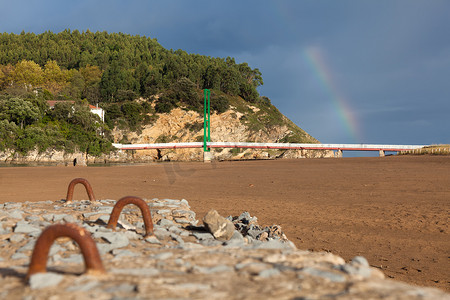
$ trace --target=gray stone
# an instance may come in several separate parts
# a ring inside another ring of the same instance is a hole
[[[203,246],[212,247],[218,246],[223,244],[223,242],[218,240],[212,239],[208,239],[204,240],[201,240],[199,241]]]
[[[169,258],[174,254],[171,252],[163,252],[161,253],[160,253],[150,256],[152,258],[158,260],[164,260]]]
[[[34,237],[37,238],[39,235],[40,237],[41,231],[35,231],[33,232],[28,233],[29,238],[30,237]]]
[[[344,276],[340,274],[315,268],[313,267],[306,267],[301,270],[302,273],[305,273],[312,276],[319,277],[329,280],[332,282],[345,282],[346,280],[345,276]],[[302,279],[304,275],[299,274],[299,278]]]
[[[243,212],[237,219],[238,222],[241,222],[245,224],[253,223],[257,222],[257,218],[255,217],[250,217],[252,216],[248,213],[250,212]]]
[[[137,230],[138,229],[143,229],[145,224],[141,221],[139,221],[134,224]]]
[[[159,209],[161,210],[157,210],[157,213],[163,216],[166,216],[171,213],[172,210],[168,209]]]
[[[30,215],[26,217],[25,216],[25,220],[29,222],[37,221],[41,221],[41,218],[39,216],[35,215]]]
[[[256,249],[295,249],[293,244],[289,242],[283,242],[279,240],[270,240],[266,242],[255,240],[253,242],[252,240],[251,248]]]
[[[22,219],[23,217],[23,211],[19,210],[15,210],[8,212],[9,217],[13,219]]]
[[[241,247],[245,245],[245,241],[243,235],[238,231],[236,229],[233,235],[229,241],[224,242],[225,248],[236,248]]]
[[[55,214],[45,214],[41,216],[43,217],[43,219],[49,222],[53,221],[54,215]]]
[[[82,284],[71,286],[66,289],[67,292],[84,292],[89,291],[99,286],[99,282],[97,281],[87,281],[87,282]]]
[[[22,203],[18,202],[6,202],[8,203],[4,203],[4,209],[9,210],[18,209],[22,208]]]
[[[177,248],[180,248],[185,250],[200,249],[204,247],[203,245],[195,243],[187,242],[186,242],[182,244],[179,244]]]
[[[97,243],[97,248],[100,254],[102,255],[108,253],[115,248],[110,244],[101,243]]]
[[[239,232],[240,231],[235,230],[230,240],[235,240],[245,242],[243,235]]]
[[[100,232],[98,231],[93,234],[94,239],[95,238],[100,238],[110,243],[112,248],[111,249],[121,248],[124,247],[128,246],[129,242],[128,238],[125,235],[118,232]]]
[[[232,240],[225,242],[224,245],[225,248],[239,248],[245,245],[245,242],[240,240]]]
[[[20,252],[18,252],[14,253],[11,257],[11,259],[15,260],[22,259],[27,259],[30,257],[26,255],[25,254]]]
[[[92,234],[96,232],[100,227],[101,226],[97,225],[90,226],[86,224],[83,225],[83,226],[86,230]]]
[[[362,256],[358,256],[354,257],[351,261],[352,264],[357,264],[365,267],[369,267],[369,264],[366,258]]]
[[[179,206],[181,204],[181,200],[165,199],[163,199],[160,201],[166,205],[172,205]]]
[[[193,232],[192,235],[199,240],[214,239],[214,236],[209,232]]]
[[[91,212],[89,213],[83,213],[82,216],[87,219],[88,219],[93,216],[99,215],[102,213],[96,212]]]
[[[158,269],[152,268],[142,268],[137,269],[112,269],[110,272],[114,274],[123,274],[137,276],[146,276],[144,277],[151,276],[155,276],[159,274],[160,273]]]
[[[195,283],[182,283],[177,285],[173,287],[178,290],[188,290],[192,291],[199,290],[206,290],[211,288],[211,286],[207,284]]]
[[[3,222],[0,222],[0,234],[4,234],[9,233],[9,227],[4,228],[6,227],[5,226]]]
[[[216,239],[220,240],[225,241],[230,239],[234,233],[235,229],[232,222],[219,215],[217,211],[211,210],[204,216],[203,221],[206,227],[213,235]]]
[[[107,206],[103,206],[105,207],[97,207],[96,211],[97,210],[100,213],[108,214],[110,215],[112,213],[113,207]]]
[[[12,243],[17,243],[23,240],[24,239],[24,235],[22,234],[14,234],[9,237],[9,241]]]
[[[119,226],[127,230],[134,229],[136,229],[134,225],[130,223],[125,219],[124,220],[124,215],[121,215],[121,219],[120,217],[118,221],[118,226]]]
[[[364,278],[369,278],[372,274],[372,269],[371,271],[370,267],[367,267],[360,265],[346,264],[338,267],[338,268],[348,274],[355,276],[360,276]]]
[[[37,241],[34,240],[29,241],[27,244],[26,244],[17,250],[16,252],[21,252],[30,251],[34,249],[35,242]]]
[[[125,236],[130,240],[137,240],[142,239],[142,235],[140,235],[133,231],[127,231],[123,233],[125,234]]]
[[[184,240],[178,235],[173,233],[170,234],[172,235],[170,235],[172,239],[176,241],[180,244],[184,244]]]
[[[269,278],[270,277],[279,275],[281,273],[278,269],[274,268],[270,268],[272,269],[266,269],[259,272],[258,276],[265,278]]]
[[[167,227],[175,225],[174,224],[174,222],[170,220],[165,219],[161,219],[157,224],[161,226]]]
[[[255,262],[252,262],[248,263],[239,263],[235,265],[235,269],[239,271],[239,270],[247,268],[256,269],[260,269],[261,271],[267,269],[269,265],[264,263]]]
[[[127,257],[135,257],[139,256],[139,254],[133,251],[132,251],[125,249],[114,249],[113,251],[112,249],[112,254],[116,256],[116,258]]]
[[[102,233],[111,233],[116,231],[110,228],[108,228],[104,226],[97,226],[97,227],[96,231]]]
[[[176,226],[172,226],[167,229],[172,233],[181,234],[183,231],[180,227]]]
[[[77,220],[74,216],[70,215],[67,215],[63,217],[63,221],[69,223],[73,223],[77,222]]]
[[[136,285],[128,284],[129,283],[125,283],[121,284],[109,287],[105,289],[106,292],[111,293],[119,293],[117,292],[124,293],[128,293],[136,291]]]
[[[157,244],[161,245],[162,244],[158,239],[156,236],[152,236],[148,237],[144,240],[147,242],[151,244]]]
[[[188,210],[174,210],[172,211],[172,215],[175,219],[175,217],[184,217],[188,219],[195,220],[196,216],[195,212]]]
[[[170,236],[170,232],[165,229],[158,229],[154,230],[154,235],[160,240],[162,240]]]
[[[248,229],[247,234],[251,236],[252,238],[257,239],[257,238],[260,234],[264,232],[264,230],[249,230]]]
[[[184,218],[179,218],[175,217],[174,220],[176,223],[181,224],[192,224],[192,221],[188,220]]]
[[[191,233],[187,230],[181,230],[183,231],[178,234],[183,237],[188,237],[190,234]]]
[[[17,233],[25,233],[40,232],[41,230],[42,229],[33,226],[28,223],[29,222],[23,221],[18,221],[14,229],[14,232]]]
[[[54,243],[53,244],[50,249],[49,254],[51,256],[59,252],[60,251],[64,251],[65,249],[58,244]]]
[[[64,218],[70,216],[66,214],[54,214],[53,217],[53,222],[58,222],[64,219]]]
[[[59,254],[55,254],[53,257],[53,261],[59,261],[63,263],[74,264],[78,264],[83,263],[84,260],[82,255],[80,254],[72,254],[68,257],[66,258],[62,258]]]
[[[64,276],[62,275],[57,274],[53,273],[39,273],[32,275],[29,280],[30,287],[32,290],[50,287],[57,285],[63,280]]]
[[[195,272],[203,274],[226,273],[224,272],[232,272],[235,270],[231,267],[226,265],[218,265],[216,266],[210,267],[206,267],[194,266],[192,270]]]

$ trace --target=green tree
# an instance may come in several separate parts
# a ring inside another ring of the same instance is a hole
[[[121,107],[122,112],[128,123],[130,128],[133,130],[136,130],[142,119],[142,118],[141,114],[143,110],[142,106],[135,102],[125,102]]]
[[[100,100],[100,84],[102,76],[102,72],[98,66],[92,66],[88,64],[86,67],[80,68],[80,72],[84,80],[84,89],[82,93],[82,97],[88,99],[89,102],[93,104]]]
[[[195,108],[199,107],[202,103],[200,98],[198,97],[194,83],[185,77],[183,77],[177,81],[171,86],[171,90],[172,90],[176,99]]]
[[[35,106],[29,101],[19,98],[10,98],[0,101],[0,120],[2,119],[7,120],[14,123],[18,125],[22,128],[26,125],[29,125],[38,121],[40,114],[39,108]]]
[[[26,60],[23,60],[17,64],[14,71],[13,77],[14,83],[18,85],[23,85],[28,91],[32,87],[36,87],[43,83],[43,72],[40,66],[34,62]]]
[[[60,98],[65,99],[81,99],[83,91],[85,90],[85,82],[83,77],[80,73],[80,72],[75,69],[73,69],[68,72],[68,80],[69,84],[60,92]]]
[[[58,65],[56,61],[52,60],[47,62],[44,68],[43,75],[43,79],[44,85],[50,92],[54,94],[61,90],[66,84],[68,75],[67,72],[62,71]]]
[[[4,151],[7,149],[14,149],[19,130],[18,126],[13,122],[9,122],[8,120],[4,119],[0,121],[0,151]]]

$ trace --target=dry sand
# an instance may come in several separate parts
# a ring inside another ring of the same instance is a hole
[[[365,256],[371,265],[382,270],[388,277],[418,285],[436,287],[450,291],[449,273],[450,244],[448,222],[450,198],[450,156],[393,156],[381,158],[304,159],[298,160],[254,161],[199,163],[164,163],[130,166],[98,167],[0,167],[0,203],[65,199],[68,184],[73,178],[82,177],[89,180],[98,199],[118,199],[127,195],[151,198],[187,199],[200,220],[207,211],[213,208],[223,215],[237,215],[245,211],[258,217],[259,223],[265,225],[279,224],[299,249],[308,249],[316,251],[329,251],[348,260],[357,255]],[[84,188],[80,185],[75,188],[74,199],[88,199]]]

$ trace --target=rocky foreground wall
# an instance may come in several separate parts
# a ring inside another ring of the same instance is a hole
[[[289,241],[278,226],[263,227],[258,224],[256,218],[247,213],[225,219],[212,210],[205,218],[206,226],[200,223],[186,200],[153,199],[145,200],[151,211],[154,225],[153,235],[144,237],[144,223],[139,209],[132,205],[126,205],[120,217],[116,231],[106,228],[116,200],[86,201],[54,201],[0,204],[0,298],[5,299],[450,299],[449,295],[438,289],[417,287],[386,279],[381,271],[370,267],[365,257],[356,257],[348,264],[340,257],[330,253],[299,250]],[[68,238],[57,239],[50,250],[47,266],[48,273],[38,273],[25,280],[31,255],[37,239],[45,228],[53,224],[67,222],[78,224],[91,234],[101,255],[106,274],[100,275],[84,274],[83,258],[79,253],[78,245]]]

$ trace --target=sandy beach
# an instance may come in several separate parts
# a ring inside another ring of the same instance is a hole
[[[303,159],[297,160],[247,161],[200,163],[159,163],[143,165],[79,167],[0,167],[0,203],[65,199],[69,182],[76,177],[86,178],[91,184],[97,199],[118,199],[124,196],[131,195],[149,199],[156,198],[187,199],[200,220],[209,209],[215,209],[223,216],[238,215],[245,211],[258,218],[258,222],[263,225],[280,224],[288,237],[300,249],[331,252],[348,260],[358,255],[366,257],[371,265],[383,271],[387,277],[422,286],[431,286],[450,291],[449,253],[450,245],[448,223],[450,196],[450,156],[391,156],[382,158]],[[88,199],[82,185],[75,188],[74,199]]]

